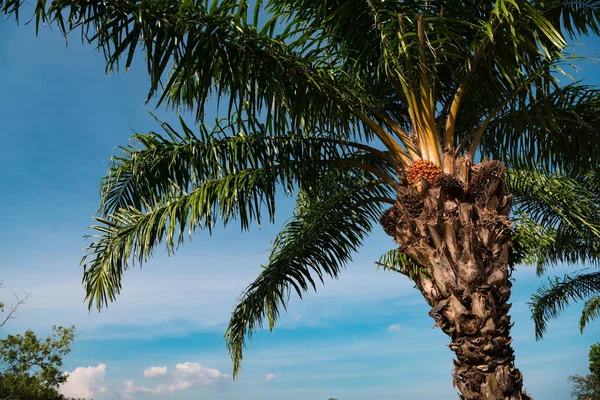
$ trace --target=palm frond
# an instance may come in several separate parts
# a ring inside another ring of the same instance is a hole
[[[549,92],[539,87],[534,94],[524,92],[496,118],[489,124],[487,132],[482,140],[481,155],[501,160],[512,166],[519,167],[572,170],[576,172],[585,171],[591,166],[600,165],[600,90],[592,87],[574,84],[561,87],[556,87]]]
[[[580,318],[580,328],[581,334],[589,322],[600,317],[600,296],[596,296],[586,301],[582,314]]]
[[[90,308],[94,305],[99,309],[114,301],[121,288],[121,279],[124,271],[128,269],[130,263],[137,261],[141,264],[149,258],[157,246],[164,242],[169,253],[174,252],[183,241],[186,233],[192,234],[197,228],[211,230],[218,217],[225,223],[236,218],[240,219],[241,227],[246,227],[254,220],[260,220],[261,209],[264,205],[272,216],[276,185],[275,176],[283,173],[262,168],[254,170],[246,170],[204,182],[188,194],[181,195],[158,202],[144,212],[133,207],[119,208],[116,212],[105,217],[95,217],[98,224],[90,227],[98,233],[91,236],[94,240],[86,250],[87,254],[82,261],[85,269],[83,280],[87,295],[86,300]]]
[[[389,186],[391,179],[384,170],[390,167],[377,151],[370,153],[364,150],[368,146],[329,139],[290,136],[282,137],[270,137],[260,133],[225,137],[221,128],[210,131],[202,128],[197,136],[182,123],[184,133],[180,134],[167,124],[163,124],[166,135],[152,134],[135,136],[142,149],[132,144],[123,148],[123,155],[115,159],[103,183],[103,203],[97,225],[90,227],[97,232],[82,262],[86,266],[83,280],[86,287],[88,305],[100,308],[113,301],[120,291],[122,275],[132,262],[144,263],[159,244],[164,243],[168,253],[174,252],[183,241],[186,233],[191,236],[196,229],[210,230],[219,219],[224,225],[237,219],[242,229],[247,229],[252,222],[260,223],[265,210],[271,223],[274,219],[277,189],[281,189],[289,196],[297,188],[311,188],[329,170],[344,171],[352,176],[352,171],[358,171],[371,179],[388,178],[382,182]]]
[[[576,174],[560,171],[550,172],[539,169],[526,169],[512,168],[507,171],[506,178],[507,190],[514,194],[514,200],[516,233],[513,238],[513,243],[523,254],[523,261],[529,264],[536,264],[540,275],[547,267],[561,263],[575,264],[585,262],[595,264],[600,263],[600,182],[595,171],[584,174]]]
[[[569,228],[576,230],[586,230],[591,234],[600,236],[600,181],[595,177],[596,173],[592,172],[585,174],[574,175],[559,171],[551,172],[539,169],[522,169],[512,168],[507,171],[505,183],[508,191],[515,195],[515,206],[520,210],[546,226],[562,230]]]
[[[262,327],[263,321],[267,318],[271,331],[279,317],[281,310],[285,309],[292,291],[300,297],[311,288],[316,289],[316,280],[323,282],[325,276],[336,278],[369,232],[382,211],[383,198],[389,196],[389,191],[384,186],[364,180],[364,175],[346,176],[334,173],[322,178],[320,185],[326,182],[325,188],[328,194],[323,195],[313,188],[312,193],[304,193],[300,198],[295,215],[285,226],[274,242],[268,262],[259,276],[245,291],[239,303],[233,312],[230,323],[225,335],[228,348],[234,364],[233,372],[234,376],[238,375],[247,337],[251,337],[254,332]]]
[[[560,230],[550,227],[546,227],[538,223],[525,214],[518,214],[515,219],[515,232],[512,238],[513,246],[513,258],[511,262],[513,266],[522,263],[535,266],[538,275],[544,274],[549,267],[568,264],[577,265],[586,264],[596,266],[600,266],[600,238],[594,236],[590,237],[583,236],[574,229]]]
[[[419,274],[428,274],[428,271],[414,261],[407,255],[399,250],[401,249],[393,249],[381,255],[379,259],[376,263],[378,271],[381,267],[385,271],[393,271],[408,276],[411,280],[415,280]]]
[[[560,314],[569,303],[584,300],[592,296],[597,296],[600,292],[600,271],[595,273],[581,274],[571,276],[567,275],[562,278],[549,279],[548,285],[540,287],[535,295],[533,295],[529,304],[532,314],[532,318],[535,324],[535,333],[537,339],[541,339],[546,330],[548,320],[558,317]]]
[[[572,37],[576,37],[581,35],[600,34],[600,2],[597,0],[556,0],[552,1],[543,1],[544,15],[551,21],[555,27],[564,29],[565,32]]]
[[[56,25],[64,34],[80,28],[84,39],[97,45],[106,55],[109,70],[116,69],[122,61],[127,69],[138,51],[145,52],[151,85],[149,97],[156,95],[173,106],[195,109],[198,120],[203,118],[205,102],[212,95],[227,102],[228,114],[264,116],[272,135],[301,128],[311,132],[328,132],[348,139],[364,134],[388,138],[367,122],[389,127],[393,131],[404,130],[400,140],[408,147],[405,133],[410,131],[420,139],[421,157],[440,149],[435,130],[447,131],[446,141],[453,142],[455,123],[458,139],[472,136],[474,122],[481,122],[501,111],[504,116],[511,113],[504,110],[494,111],[499,105],[491,102],[511,95],[523,79],[528,80],[547,65],[549,70],[564,57],[565,33],[597,31],[597,4],[592,0],[525,3],[518,6],[511,0],[494,3],[471,2],[418,4],[409,2],[304,0],[293,2],[278,0],[267,3],[229,0],[182,2],[120,0],[116,2],[73,0],[37,0],[35,16],[37,25],[44,23]],[[508,153],[539,157],[554,165],[574,155],[572,148],[585,148],[593,139],[581,134],[569,143],[563,126],[557,123],[556,134],[549,140],[550,150],[529,146],[527,135],[538,134],[538,124],[524,130],[508,128],[504,117],[490,124],[498,134],[492,139],[506,140],[505,146],[484,146],[484,152]],[[5,14],[17,14],[21,0],[6,0],[0,7]],[[569,134],[576,134],[582,127],[571,122]],[[523,105],[516,102],[507,109],[521,110]],[[524,95],[533,94],[528,82]],[[421,73],[415,73],[415,65],[421,66]],[[597,155],[592,153],[591,162],[597,161]],[[462,102],[461,115],[455,114]],[[553,78],[549,71],[544,78]],[[517,115],[514,120],[525,121]]]
[[[105,54],[108,71],[116,71],[122,63],[127,71],[137,52],[142,51],[145,55],[150,84],[148,101],[158,94],[158,104],[164,102],[177,109],[181,107],[195,110],[197,120],[203,120],[206,102],[212,96],[228,99],[227,114],[263,115],[272,135],[301,128],[311,132],[321,131],[345,135],[358,135],[364,133],[351,110],[356,107],[361,108],[370,101],[377,103],[368,93],[361,90],[362,83],[335,66],[328,56],[317,52],[298,54],[298,45],[286,45],[286,39],[303,40],[293,32],[275,34],[276,15],[259,27],[258,15],[263,12],[261,2],[252,5],[246,0],[190,1],[180,2],[151,0],[147,1],[123,0],[118,1],[58,0],[50,2],[38,0],[36,4],[36,22],[57,26],[65,35],[80,29],[83,40],[96,45]],[[17,11],[20,0],[3,2],[2,11],[9,13]]]
[[[386,167],[386,155],[380,151],[359,143],[319,137],[289,134],[280,136],[272,136],[263,131],[244,133],[239,131],[235,133],[235,127],[218,124],[211,129],[201,124],[196,134],[180,119],[182,133],[178,133],[171,125],[159,121],[163,133],[136,134],[129,145],[120,147],[121,154],[112,158],[109,170],[101,185],[102,202],[100,211],[102,215],[116,212],[120,208],[133,207],[140,210],[151,208],[157,203],[191,192],[204,182],[225,177],[231,174],[258,168],[272,171],[274,177],[287,193],[291,193],[294,184],[302,184],[301,176],[294,173],[303,168],[306,179],[310,179],[320,169],[326,168],[328,163],[354,160],[353,165],[360,165],[360,158],[369,155],[372,159],[368,164],[379,165],[383,171]],[[274,210],[274,201],[268,201],[269,210]]]

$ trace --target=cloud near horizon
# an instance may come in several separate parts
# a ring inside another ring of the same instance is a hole
[[[131,399],[131,395],[138,393],[142,393],[160,396],[163,395],[174,395],[176,392],[183,391],[199,386],[206,386],[222,382],[229,376],[216,369],[208,368],[196,363],[185,362],[181,364],[177,364],[173,373],[169,376],[171,381],[154,387],[136,386],[132,380],[128,380],[124,381],[124,394]],[[167,367],[150,367],[143,372],[145,377],[147,371],[151,370],[153,374],[157,372],[162,375],[153,375],[156,376],[167,376]]]
[[[72,372],[70,372],[66,382],[59,387],[59,392],[66,397],[81,398],[92,398],[100,394],[108,392],[108,388],[104,385],[104,380],[106,372],[106,364],[98,364],[97,367],[90,366],[86,367],[78,367]]]

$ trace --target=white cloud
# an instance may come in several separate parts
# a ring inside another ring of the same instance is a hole
[[[186,363],[176,365],[175,370],[171,375],[171,382],[166,383],[153,387],[136,386],[132,380],[128,380],[124,382],[124,392],[126,396],[136,393],[143,393],[155,395],[173,395],[177,392],[186,390],[198,386],[206,386],[214,384],[224,380],[228,375],[223,373],[216,369],[208,368],[196,363],[184,362]],[[166,375],[166,367],[162,367],[165,371]],[[144,373],[150,369],[149,367]],[[154,367],[161,369],[160,367]]]
[[[267,382],[269,382],[275,379],[276,377],[276,375],[274,374],[267,374],[266,376],[265,374],[265,378]]]
[[[163,377],[167,375],[168,371],[166,366],[160,367],[154,367],[154,366],[146,369],[143,373],[143,377],[154,378]]]
[[[402,330],[402,326],[399,324],[391,324],[388,328],[388,332],[397,332]]]
[[[106,369],[106,365],[100,364],[96,367],[89,366],[87,367],[79,367],[69,374],[67,381],[59,387],[59,392],[67,397],[82,398],[91,398],[101,393],[105,393],[109,390],[103,385]]]

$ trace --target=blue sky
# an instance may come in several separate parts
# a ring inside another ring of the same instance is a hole
[[[394,244],[385,234],[376,231],[338,281],[326,281],[326,286],[301,301],[295,298],[274,333],[258,332],[246,352],[241,377],[236,383],[231,380],[231,366],[222,335],[238,296],[259,272],[261,263],[265,261],[271,240],[288,216],[292,205],[285,198],[279,207],[277,222],[241,235],[238,228],[217,229],[212,237],[205,233],[198,234],[172,258],[160,253],[141,270],[135,269],[126,273],[122,297],[105,311],[88,313],[84,302],[79,263],[85,244],[83,238],[98,206],[98,184],[117,145],[126,144],[133,130],[143,132],[158,128],[144,102],[148,82],[140,59],[127,74],[105,76],[103,58],[73,37],[67,47],[59,34],[45,29],[37,39],[31,26],[0,22],[0,222],[0,278],[4,280],[3,300],[10,290],[26,290],[33,295],[2,334],[31,328],[43,334],[54,324],[77,325],[79,335],[64,365],[72,374],[66,393],[103,399],[291,399],[434,399],[457,398],[451,384],[452,354],[447,347],[449,341],[441,331],[433,329],[424,300],[405,277],[375,271],[374,261]],[[513,334],[518,366],[525,374],[525,385],[534,398],[556,400],[569,398],[568,375],[586,373],[588,347],[599,339],[600,324],[595,323],[581,336],[577,328],[579,306],[571,307],[560,320],[551,323],[544,341],[536,342],[526,302],[541,281],[530,267],[517,270],[513,294]],[[586,64],[581,74],[598,83],[598,66]],[[165,121],[176,122],[174,114],[157,109],[156,114]],[[595,51],[599,44],[588,42],[588,50]]]

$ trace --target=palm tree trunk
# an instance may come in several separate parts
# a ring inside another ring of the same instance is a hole
[[[531,399],[523,390],[523,376],[514,365],[514,353],[511,345],[509,308],[510,287],[508,259],[510,247],[510,227],[509,214],[512,196],[504,193],[504,167],[497,161],[471,167],[463,163],[462,179],[449,175],[442,175],[432,182],[421,177],[418,191],[406,186],[398,192],[398,202],[382,215],[381,222],[387,233],[393,237],[403,251],[427,271],[416,278],[416,285],[432,307],[430,313],[436,323],[451,339],[450,347],[456,354],[454,377],[454,384],[462,394],[463,399],[512,400]]]

